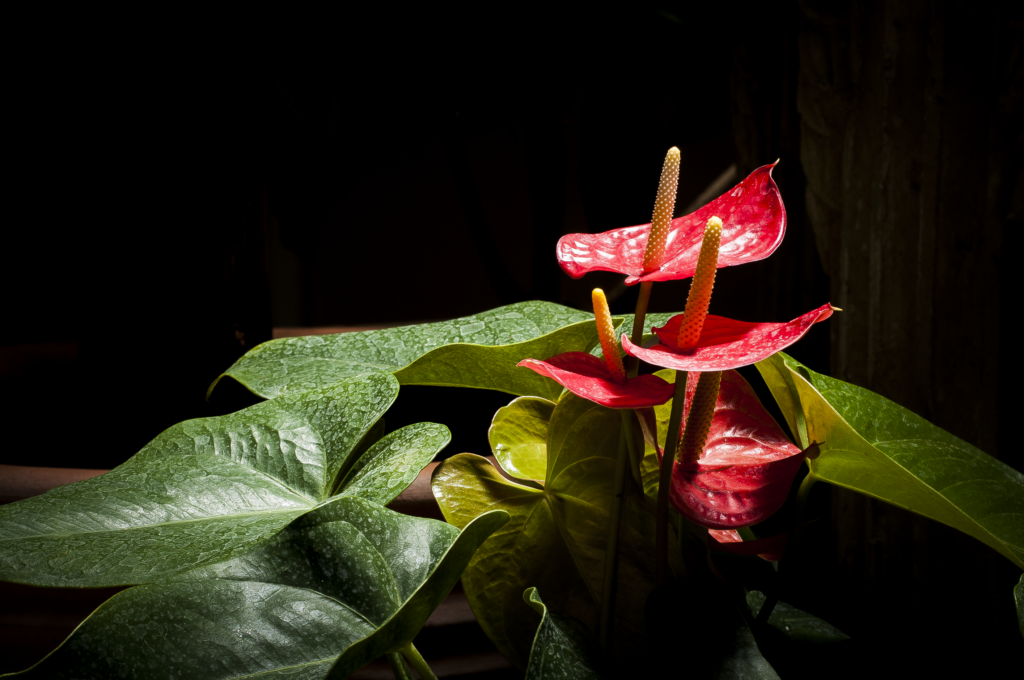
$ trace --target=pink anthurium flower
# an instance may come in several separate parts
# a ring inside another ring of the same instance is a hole
[[[627,378],[614,336],[614,329],[605,296],[601,289],[596,289],[592,292],[598,333],[604,355],[604,359],[582,352],[570,352],[557,355],[546,360],[526,359],[516,365],[530,369],[541,375],[552,379],[576,395],[610,408],[627,409],[651,407],[665,403],[672,398],[674,387],[657,376],[649,375]]]
[[[790,442],[781,429],[760,403],[751,388],[739,374],[732,370],[723,372],[709,432],[701,457],[695,462],[686,463],[676,460],[671,475],[670,501],[675,509],[695,523],[710,529],[732,529],[753,525],[766,519],[779,509],[786,499],[797,470],[806,457],[817,453],[817,444],[802,452]],[[646,441],[656,446],[653,434],[656,430],[653,410],[639,411]],[[687,382],[684,416],[689,412],[696,388],[696,380]],[[661,447],[657,447],[659,459],[663,453]]]
[[[627,275],[626,284],[632,285],[642,281],[667,281],[691,277],[695,270],[706,223],[711,216],[718,216],[725,224],[717,267],[721,268],[761,260],[772,254],[782,241],[785,232],[786,214],[779,190],[770,174],[775,163],[757,169],[732,189],[689,215],[672,220],[665,238],[664,254],[657,260],[658,264],[645,272],[644,261],[651,224],[621,228],[598,234],[570,234],[562,237],[557,244],[556,255],[561,268],[573,278],[579,278],[591,271],[612,271]]]
[[[753,364],[781,351],[803,337],[814,324],[828,319],[836,308],[826,304],[787,323],[755,323],[738,321],[713,315],[706,316],[695,347],[686,350],[679,346],[680,330],[686,314],[675,315],[663,326],[652,329],[659,339],[659,343],[649,348],[639,347],[623,336],[622,345],[627,353],[653,365],[684,371],[723,371]]]
[[[789,536],[789,533],[744,542],[737,530],[710,529],[709,534],[709,547],[713,551],[744,556],[752,556],[757,555],[770,561],[782,559]]]

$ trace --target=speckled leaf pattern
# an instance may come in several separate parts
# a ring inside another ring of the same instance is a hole
[[[545,593],[546,603],[554,610],[594,626],[603,573],[614,464],[616,458],[621,420],[618,413],[570,394],[561,399],[552,413],[547,434],[547,468],[543,490],[505,480],[486,458],[464,453],[443,461],[434,472],[432,487],[447,520],[458,527],[494,507],[507,510],[513,519],[481,548],[462,577],[469,601],[485,631],[503,654],[519,667],[525,669],[537,620],[536,613],[522,607],[522,593],[531,586]],[[654,586],[649,566],[654,562],[654,519],[635,495],[625,498],[621,528],[615,649],[625,652],[643,636],[643,603]]]
[[[382,505],[387,505],[406,489],[418,475],[451,440],[450,430],[443,425],[432,423],[417,423],[388,434],[373,445],[355,462],[342,484],[340,495],[355,495]]]
[[[187,421],[169,428],[124,464],[104,475],[58,488],[40,496],[0,507],[0,579],[34,585],[94,587],[147,583],[245,551],[326,499],[337,475],[352,463],[350,453],[395,399],[399,385],[392,375],[381,374],[342,382],[331,387],[260,404],[227,416]]]
[[[512,477],[527,480],[544,480],[547,463],[547,439],[548,424],[555,406],[554,402],[537,397],[520,397],[498,410],[493,419],[488,434],[491,450],[501,467]]]
[[[850,638],[830,624],[789,604],[779,601],[773,609],[768,621],[769,625],[779,630],[787,637],[794,641],[818,644],[839,642]],[[752,615],[756,617],[760,611],[766,599],[765,595],[759,591],[754,590],[747,593],[747,603]]]
[[[280,339],[261,344],[247,353],[224,373],[265,399],[319,388],[350,377],[378,372],[394,373],[402,384],[444,385],[493,389],[517,395],[532,395],[556,398],[561,390],[536,374],[515,367],[524,358],[544,359],[565,351],[587,351],[598,341],[592,315],[549,302],[531,301],[511,305],[451,321],[372,331]]]
[[[887,399],[868,390],[814,372],[782,353],[756,364],[783,411],[790,426],[798,435],[821,443],[821,455],[810,463],[811,472],[821,479],[885,501],[950,525],[984,542],[1020,566],[1024,568],[1024,475]]]
[[[596,666],[590,652],[590,646],[585,629],[578,621],[549,611],[542,601],[536,588],[530,588],[524,594],[522,599],[542,617],[535,635],[526,673],[526,680],[599,680],[601,676],[594,670]]]
[[[309,678],[344,677],[376,657],[409,642],[438,603],[450,591],[475,548],[508,517],[503,513],[488,513],[461,532],[434,520],[406,517],[357,497],[339,497],[296,520],[275,538],[244,556],[180,575],[173,581],[131,588],[111,598],[92,615],[55,652],[24,674],[30,677],[63,678],[215,678],[288,677]]]

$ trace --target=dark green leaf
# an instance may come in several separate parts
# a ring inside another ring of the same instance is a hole
[[[1014,588],[1014,595],[1016,604],[1019,626],[1022,637],[1024,637],[1024,574],[1022,574],[1019,583]]]
[[[585,629],[578,621],[549,611],[542,601],[536,588],[529,588],[522,597],[542,618],[535,635],[526,673],[526,680],[543,680],[568,678],[584,680],[598,680],[601,676],[594,670],[595,666],[590,653],[590,646]]]
[[[798,642],[819,643],[826,643],[837,642],[849,639],[849,637],[830,624],[801,610],[786,603],[778,601],[769,617],[768,623],[781,632],[788,638]],[[752,615],[756,618],[767,597],[759,591],[754,590],[747,593],[747,603]]]
[[[543,490],[505,480],[485,458],[464,453],[445,460],[434,472],[432,487],[447,520],[459,527],[493,507],[507,510],[512,516],[511,522],[480,549],[462,578],[468,597],[482,627],[508,659],[525,669],[538,617],[522,605],[522,593],[531,586],[543,591],[551,609],[593,625],[596,619],[604,565],[613,476],[621,423],[619,413],[570,394],[559,400],[550,419],[547,437],[547,468]],[[654,519],[636,494],[625,497],[620,534],[620,551],[615,618],[615,648],[624,654],[643,634],[643,604],[652,585]]]
[[[588,350],[598,341],[592,315],[551,303],[531,300],[452,321],[373,331],[280,339],[261,344],[246,354],[225,372],[259,396],[273,398],[285,393],[302,392],[355,376],[377,372],[394,373],[402,384],[446,385],[492,389],[519,395],[536,395],[556,399],[562,388],[528,369],[515,367],[524,358],[545,359],[562,352]]]
[[[488,513],[461,532],[434,520],[406,517],[356,497],[339,497],[298,519],[280,534],[246,555],[180,575],[175,581],[134,587],[113,597],[84,622],[62,646],[25,674],[49,678],[167,677],[224,679],[281,676],[305,678],[344,677],[374,658],[408,643],[454,584],[475,548],[508,518],[504,513]]]
[[[339,383],[329,388],[266,402],[227,416],[186,421],[166,430],[126,463],[104,475],[52,490],[41,496],[0,507],[0,579],[36,585],[94,587],[145,583],[245,552],[327,498],[338,474],[353,463],[351,452],[398,395],[398,382],[390,375],[380,374]]]
[[[546,440],[549,420],[555,407],[555,402],[537,397],[520,397],[498,411],[493,419],[488,435],[492,451],[497,461],[510,476],[526,480],[544,480],[547,463],[547,447]]]
[[[806,427],[806,437],[821,444],[821,456],[809,462],[811,473],[823,480],[883,500],[954,527],[986,543],[1019,566],[1024,568],[1024,475],[898,405],[866,389],[813,372],[781,352],[757,365],[792,428]]]
[[[432,423],[417,423],[400,429],[385,436],[369,448],[356,462],[341,485],[340,494],[358,496],[385,506],[399,495],[415,480],[418,475],[451,440],[450,430],[443,425]]]

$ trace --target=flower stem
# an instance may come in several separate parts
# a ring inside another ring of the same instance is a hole
[[[639,295],[635,309],[633,325],[631,332],[630,339],[633,344],[638,346],[642,345],[643,333],[647,309],[653,284],[653,282],[641,282],[640,285]],[[636,377],[639,367],[639,358],[630,356],[627,362],[626,368],[628,377]]]
[[[412,680],[404,661],[399,653],[389,653],[386,656],[391,667],[396,680]]]
[[[626,476],[628,448],[625,441],[620,441],[618,455],[615,463],[613,483],[614,494],[610,514],[603,579],[599,634],[599,638],[602,648],[608,651],[611,637],[612,619],[614,612],[615,587],[618,559],[618,539]],[[628,440],[632,432],[626,426],[629,411],[623,411],[623,436]]]
[[[644,455],[644,451],[642,439],[637,437],[637,429],[633,411],[628,409],[621,409],[622,427],[625,434],[627,451],[632,475],[637,488],[643,490],[643,482],[640,464]]]
[[[676,372],[675,388],[663,456],[659,471],[659,482],[656,512],[656,572],[658,586],[667,585],[669,581],[668,560],[668,511],[671,476],[679,441],[686,390],[687,374],[683,372]]]
[[[423,680],[437,680],[437,677],[412,643],[411,642],[399,649],[399,651]]]

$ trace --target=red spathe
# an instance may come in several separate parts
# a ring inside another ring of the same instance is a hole
[[[567,352],[545,360],[525,359],[516,365],[528,368],[541,375],[552,379],[576,395],[610,408],[637,408],[652,407],[667,402],[673,395],[673,386],[655,375],[644,375],[629,379],[622,384],[614,380],[603,359],[583,352]]]
[[[598,234],[571,234],[561,237],[556,248],[556,256],[562,269],[573,278],[579,278],[591,271],[612,271],[627,275],[626,284],[631,285],[641,281],[663,281],[690,278],[694,273],[707,221],[712,215],[721,218],[724,224],[718,263],[719,268],[757,261],[769,257],[781,243],[785,232],[786,214],[780,193],[771,175],[772,164],[757,169],[732,189],[693,213],[672,221],[661,267],[644,275],[643,260],[651,224],[621,228]]]
[[[696,349],[685,352],[678,351],[676,343],[683,314],[672,317],[665,326],[652,329],[661,342],[649,348],[636,346],[624,335],[622,341],[623,349],[629,354],[653,365],[684,371],[710,372],[728,370],[756,363],[788,347],[804,336],[814,324],[829,318],[833,311],[832,305],[826,304],[789,322],[783,323],[757,323],[738,321],[713,315],[707,315]]]
[[[675,509],[695,523],[711,529],[732,529],[752,525],[765,520],[780,508],[786,499],[793,480],[807,453],[794,446],[761,404],[746,381],[736,371],[725,371],[723,375],[713,418],[703,455],[698,462],[685,464],[675,461],[669,499]],[[645,437],[650,444],[653,421],[653,410],[641,414]],[[688,381],[683,416],[684,423],[692,402],[696,380]],[[658,447],[659,460],[663,451]]]

